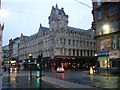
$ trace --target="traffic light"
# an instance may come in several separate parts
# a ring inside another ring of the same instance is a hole
[[[40,65],[41,64],[37,63],[37,67],[40,67]]]

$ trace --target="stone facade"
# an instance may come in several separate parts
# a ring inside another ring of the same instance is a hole
[[[18,37],[14,39],[13,40],[13,48],[12,57],[17,60],[19,59],[19,48],[20,38]]]
[[[1,22],[0,25],[0,76],[1,74],[2,62],[2,35],[4,27],[4,25],[1,25]]]
[[[49,18],[48,16],[49,22],[49,28],[45,27],[43,27],[40,23],[40,26],[38,32],[30,36],[24,36],[22,33],[20,37],[19,52],[19,60],[22,60],[29,59],[29,54],[32,54],[33,58],[37,58],[38,55],[43,54],[43,57],[48,57],[53,58],[57,56],[61,56],[59,57],[66,56],[72,57],[77,56],[94,56],[96,49],[96,47],[94,37],[95,34],[93,30],[91,29],[87,30],[71,27],[68,26],[68,15],[66,15],[63,8],[59,9],[57,5],[54,7],[53,5]]]
[[[93,2],[93,12],[92,10],[94,20],[93,25],[94,30],[95,28],[96,35],[96,39],[97,51],[98,61],[100,65],[100,68],[105,69],[112,71],[112,70],[115,71],[120,70],[119,68],[120,62],[119,51],[120,53],[120,1],[118,2],[103,2],[100,0],[98,1],[100,2]]]
[[[4,62],[7,61],[9,61],[9,52],[8,54],[9,50],[9,46],[7,45],[6,45],[2,47],[2,57]]]

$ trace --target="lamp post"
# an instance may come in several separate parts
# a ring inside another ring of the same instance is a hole
[[[4,27],[4,23],[2,26],[0,22],[0,75],[2,75],[2,69],[1,71],[2,65],[2,35]]]
[[[29,54],[29,57],[30,61],[29,59],[30,69],[30,79],[32,76],[32,71],[31,64],[32,58],[32,54]]]
[[[39,70],[40,72],[40,77],[42,77],[42,60],[43,54],[39,55],[38,56],[38,63],[40,66]]]
[[[106,55],[107,63],[107,76],[108,74],[108,61],[109,63],[108,59],[108,55]]]

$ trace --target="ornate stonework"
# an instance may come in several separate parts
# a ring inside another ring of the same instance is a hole
[[[28,58],[28,54],[31,53],[33,56],[33,58],[37,58],[38,55],[43,54],[43,57],[54,57],[59,55],[60,56],[94,56],[96,48],[95,45],[94,35],[95,35],[94,31],[92,29],[86,30],[73,27],[69,27],[68,24],[68,18],[69,16],[65,14],[65,12],[63,8],[59,9],[57,5],[55,6],[57,7],[52,6],[51,12],[49,18],[48,16],[49,24],[49,28],[45,27],[43,27],[40,23],[40,26],[38,32],[30,36],[25,36],[22,34],[21,33],[19,48],[19,60],[24,60]]]

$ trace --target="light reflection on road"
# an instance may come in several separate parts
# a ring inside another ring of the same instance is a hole
[[[59,73],[53,72],[53,77],[58,79],[62,79],[63,81],[64,77],[64,73]]]
[[[118,83],[118,78],[120,77],[116,76],[108,76],[94,75],[89,75],[89,73],[85,71],[67,71],[63,73],[59,73],[55,72],[45,71],[44,73],[49,76],[52,77],[59,79],[60,79],[76,83],[80,84],[85,85],[96,87],[103,88],[118,88],[119,84]]]
[[[10,83],[12,84],[16,83],[16,73],[10,73]]]

